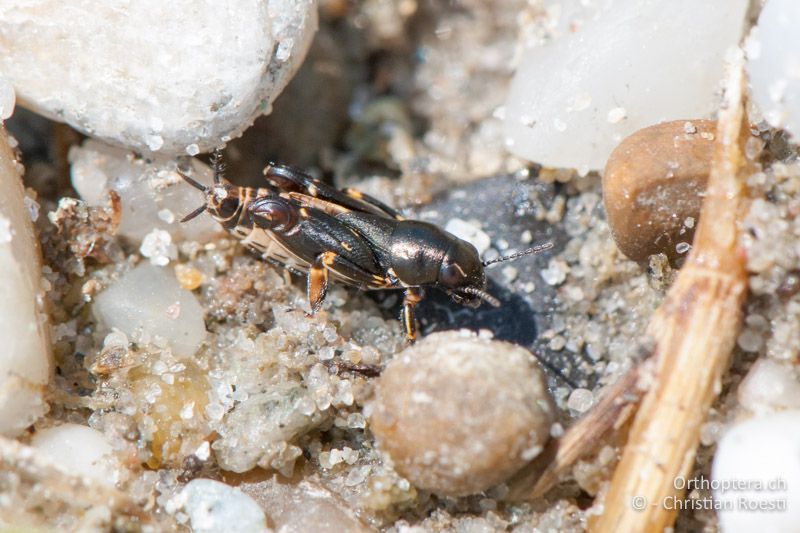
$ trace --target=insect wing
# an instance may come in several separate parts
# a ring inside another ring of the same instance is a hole
[[[269,184],[282,191],[298,193],[341,206],[356,211],[369,213],[401,220],[401,215],[395,210],[377,199],[353,189],[341,191],[315,179],[298,169],[284,165],[270,164],[264,170],[264,175]]]

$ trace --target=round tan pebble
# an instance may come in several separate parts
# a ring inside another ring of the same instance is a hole
[[[679,120],[659,124],[639,130],[622,141],[609,157],[603,176],[603,197],[609,225],[616,244],[625,255],[636,261],[645,261],[651,254],[664,253],[673,261],[686,255],[692,241],[700,210],[709,172],[717,122],[705,120]]]
[[[397,355],[389,364],[378,380],[370,421],[370,426],[381,449],[389,455],[397,471],[417,487],[444,496],[462,496],[481,492],[508,479],[539,452],[548,438],[554,412],[541,369],[530,352],[513,344],[481,338],[469,331],[434,333]]]
[[[192,267],[178,263],[175,268],[176,277],[181,287],[187,290],[193,290],[199,287],[204,280],[203,274],[198,270]]]

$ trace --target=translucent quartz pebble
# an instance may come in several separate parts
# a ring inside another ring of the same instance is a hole
[[[254,500],[239,489],[218,481],[207,479],[196,479],[189,482],[178,497],[183,505],[183,509],[189,517],[192,531],[196,533],[239,533],[259,533],[268,531],[265,514],[261,508]]]
[[[203,194],[183,181],[176,171],[177,167],[175,161],[163,156],[144,159],[136,158],[132,152],[89,139],[80,147],[73,147],[70,152],[72,184],[83,200],[92,205],[106,205],[109,200],[109,191],[113,190],[119,195],[122,212],[118,234],[138,244],[155,229],[168,231],[174,240],[187,239],[202,242],[210,240],[220,229],[219,225],[208,216],[201,216],[182,224],[180,219],[204,203]],[[211,184],[211,171],[209,167],[197,160],[191,160],[191,176],[204,184]]]
[[[355,533],[367,533],[375,530],[362,523],[342,499],[321,486],[307,480],[294,483],[276,475],[263,479],[253,476],[249,479],[245,478],[240,486],[242,490],[253,498],[265,509],[274,528],[282,533],[338,533],[342,532]]]
[[[41,286],[41,259],[29,212],[25,205],[25,195],[20,173],[21,166],[16,163],[4,131],[0,128],[0,221],[0,316],[0,337],[4,345],[0,352],[0,435],[16,436],[48,409],[43,398],[44,388],[51,375],[51,358],[46,315],[42,306],[44,295]]]
[[[752,31],[747,41],[746,48],[748,59],[748,72],[754,100],[770,124],[787,129],[794,137],[796,142],[800,132],[800,35],[797,30],[800,25],[800,4],[795,0],[768,0],[759,17],[758,24]]]
[[[530,48],[524,52],[506,103],[505,126],[508,148],[512,153],[546,166],[576,168],[583,171],[602,169],[610,152],[621,139],[639,129],[662,121],[707,117],[717,109],[718,85],[722,77],[725,53],[739,42],[748,1],[744,0],[676,0],[671,2],[612,0],[590,20],[574,31],[558,36],[549,44]]]
[[[144,343],[153,342],[159,337],[167,342],[177,357],[191,357],[206,337],[203,309],[195,296],[190,292],[180,287],[172,269],[155,266],[148,262],[143,262],[130,271],[124,274],[96,297],[93,307],[93,312],[100,322],[108,329],[116,328],[130,337]]]

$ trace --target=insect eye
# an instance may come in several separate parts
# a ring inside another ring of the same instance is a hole
[[[228,197],[219,202],[216,209],[219,217],[224,218],[229,218],[233,216],[238,209],[239,203],[238,198]]]

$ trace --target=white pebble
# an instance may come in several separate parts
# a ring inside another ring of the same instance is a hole
[[[769,359],[762,358],[755,362],[740,385],[737,392],[740,404],[747,409],[755,413],[765,413],[783,409],[800,409],[800,377],[792,364],[783,363]]]
[[[258,503],[239,489],[218,481],[207,479],[194,479],[187,484],[179,496],[184,511],[189,517],[193,533],[221,533],[225,532],[238,533],[255,533],[268,531],[265,513]]]
[[[562,335],[558,335],[549,340],[548,346],[551,350],[558,351],[562,350],[566,345],[566,340]]]
[[[557,259],[551,259],[547,268],[540,271],[540,275],[545,282],[549,285],[554,286],[562,284],[566,279],[569,268],[565,262]]]
[[[365,466],[358,467],[351,469],[344,482],[345,486],[354,487],[359,485],[363,483],[366,479],[372,468],[370,465],[363,465]]]
[[[504,267],[501,272],[506,283],[512,283],[516,279],[518,275],[518,270],[514,267],[510,265]]]
[[[174,214],[171,210],[167,209],[161,209],[158,213],[158,218],[168,224],[172,224],[176,218]]]
[[[122,332],[118,330],[115,330],[110,333],[104,337],[103,344],[103,348],[120,347],[127,348],[129,343],[127,335]]]
[[[453,235],[470,243],[475,247],[480,255],[487,251],[491,244],[491,240],[488,234],[483,231],[480,226],[463,220],[458,218],[452,218],[447,223],[444,230],[453,234]]]
[[[796,30],[800,24],[800,4],[795,0],[770,0],[765,3],[758,20],[758,24],[752,31],[747,41],[748,71],[754,101],[764,114],[765,118],[774,126],[786,128],[795,138],[800,137],[800,63],[798,59],[797,51],[800,47],[800,33]]]
[[[101,482],[112,485],[119,480],[122,466],[114,454],[113,448],[104,435],[91,427],[69,423],[45,429],[36,433],[31,441],[31,445],[45,455],[60,469],[73,475],[85,476]]]
[[[674,0],[668,3],[631,0],[613,0],[605,2],[574,2],[583,12],[571,15],[586,22],[569,27],[560,19],[559,24],[567,29],[546,44],[539,44],[524,50],[506,102],[505,135],[509,140],[509,149],[516,155],[550,167],[602,169],[609,155],[619,140],[644,127],[663,121],[707,116],[717,110],[719,80],[723,77],[725,52],[740,41],[748,0]],[[783,46],[787,54],[798,47],[776,37],[776,46]],[[528,127],[518,119],[524,115],[536,126]],[[562,9],[562,20],[567,18],[569,9]]]
[[[617,124],[623,120],[627,117],[627,113],[625,109],[620,107],[617,107],[610,110],[607,115],[607,121],[612,124]]]
[[[568,399],[567,404],[568,408],[579,413],[583,413],[589,410],[594,403],[594,397],[593,392],[587,389],[580,388],[573,390]]]
[[[276,49],[275,56],[278,61],[283,62],[287,61],[291,56],[292,48],[294,43],[293,39],[288,38],[281,42]]]
[[[14,89],[10,82],[2,76],[0,76],[0,121],[3,121],[11,117],[15,109],[16,97]]]
[[[347,427],[357,429],[366,427],[366,420],[363,414],[357,413],[351,413],[347,419]]]
[[[726,533],[762,531],[773,533],[795,532],[800,521],[800,420],[800,411],[794,410],[755,418],[737,424],[728,430],[719,442],[712,466],[711,480],[721,528]]]
[[[179,414],[182,420],[190,420],[194,417],[194,413],[195,403],[194,401],[189,401],[184,404]],[[207,445],[209,443],[203,442]]]
[[[41,281],[42,266],[38,248],[39,244],[24,201],[25,195],[23,184],[5,134],[0,127],[0,223],[0,313],[0,337],[4,343],[0,353],[0,435],[13,437],[19,434],[48,409],[42,394],[50,378],[52,365],[46,314],[40,303],[45,301]]]
[[[36,222],[39,217],[40,208],[40,204],[35,200],[29,196],[26,195],[24,201],[25,206],[28,211],[30,217],[32,222]]]
[[[194,454],[197,458],[203,461],[207,460],[210,456],[210,445],[208,441],[204,441],[195,451]]]
[[[207,405],[205,409],[206,415],[212,420],[217,421],[221,420],[225,413],[225,408],[220,404],[216,402],[212,402]]]
[[[144,138],[145,143],[150,150],[154,152],[159,150],[164,144],[164,139],[159,135],[146,135]]]
[[[534,292],[535,288],[535,284],[532,282],[528,282],[523,286],[523,290],[527,293],[531,293]]]
[[[764,338],[764,333],[761,332],[749,327],[745,327],[741,331],[737,338],[737,345],[743,350],[747,352],[758,352],[763,345]]]
[[[144,257],[148,258],[153,265],[162,266],[168,265],[170,261],[177,258],[177,247],[173,244],[171,235],[166,231],[158,229],[154,229],[145,236],[140,247],[140,252]]]
[[[120,0],[65,2],[54,0],[8,0],[0,4],[0,71],[13,84],[19,97],[36,110],[56,120],[63,121],[89,135],[142,152],[158,151],[173,155],[184,153],[187,145],[195,144],[204,151],[219,145],[222,139],[237,136],[268,108],[300,66],[317,26],[316,2],[309,0],[237,0],[221,5],[191,0],[141,0],[134,2]]]
[[[207,336],[203,316],[203,310],[194,294],[180,287],[172,271],[146,263],[142,263],[122,276],[96,297],[93,307],[94,314],[103,325],[110,329],[115,328],[130,336],[137,332],[142,332],[151,338],[157,336],[165,339],[177,356],[188,357],[194,354]],[[175,312],[176,301],[180,312]]]

